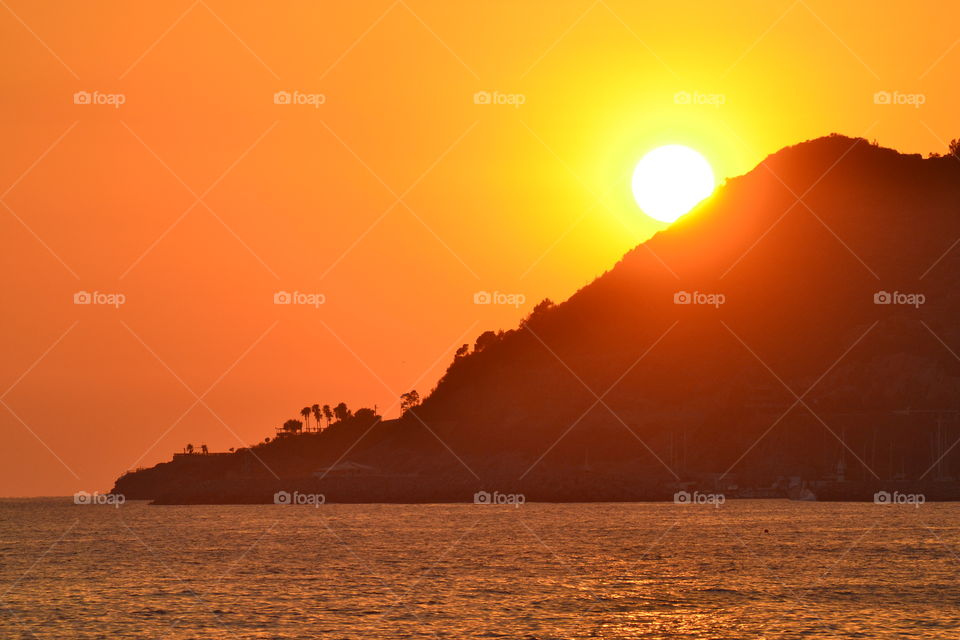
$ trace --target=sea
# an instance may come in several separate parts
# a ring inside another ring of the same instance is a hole
[[[0,499],[0,638],[181,639],[207,638],[496,639],[636,638],[665,639],[846,638],[957,638],[960,628],[960,503],[831,503],[754,500],[672,503],[537,504],[531,502],[417,505],[344,505],[305,501],[301,504],[233,506],[152,506],[142,502],[76,504],[73,498]]]

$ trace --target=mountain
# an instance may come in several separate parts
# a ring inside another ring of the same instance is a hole
[[[541,303],[515,330],[485,333],[454,361],[425,402],[399,420],[335,426],[336,433],[298,435],[299,445],[274,441],[210,464],[163,465],[118,479],[115,491],[167,501],[259,501],[272,488],[293,485],[323,490],[336,501],[468,499],[477,489],[521,492],[539,499],[586,500],[662,498],[684,484],[740,493],[804,481],[828,494],[859,497],[888,486],[919,487],[932,494],[953,498],[960,472],[960,420],[960,295],[955,286],[960,269],[960,163],[955,156],[921,158],[836,134],[779,150],[746,175],[730,179],[694,211],[625,255],[613,268],[561,304]],[[377,472],[308,474],[346,459]]]

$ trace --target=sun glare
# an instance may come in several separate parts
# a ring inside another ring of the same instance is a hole
[[[632,191],[637,204],[645,214],[659,221],[669,223],[676,220],[713,192],[715,184],[712,168],[704,156],[689,147],[674,144],[659,147],[647,153],[637,165],[632,178]]]

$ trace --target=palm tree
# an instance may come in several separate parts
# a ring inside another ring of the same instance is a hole
[[[331,408],[329,404],[325,404],[322,408],[323,414],[325,418],[327,423],[328,429],[333,419],[334,415]]]
[[[186,446],[185,451],[188,454],[192,454],[194,451],[194,447],[192,444],[188,443]]]
[[[320,423],[322,415],[322,411],[319,404],[313,404],[311,408],[312,414],[314,417],[318,433],[321,430]]]
[[[202,444],[201,447],[201,453],[205,455],[209,453],[208,447],[206,444]]]
[[[304,417],[305,422],[306,426],[306,431],[309,431],[309,418],[311,414],[311,407],[307,406],[300,410],[300,415]]]

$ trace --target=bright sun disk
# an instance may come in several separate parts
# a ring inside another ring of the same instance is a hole
[[[714,175],[709,163],[700,153],[684,145],[671,144],[659,147],[647,153],[637,165],[632,178],[632,191],[638,206],[649,216],[659,221],[669,223],[676,220],[713,192],[715,185]]]

